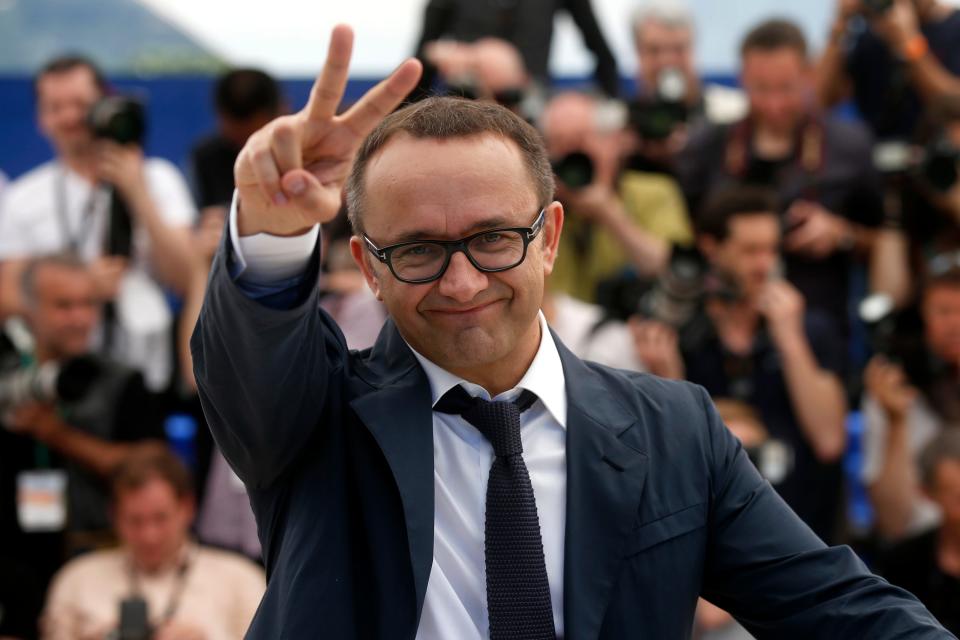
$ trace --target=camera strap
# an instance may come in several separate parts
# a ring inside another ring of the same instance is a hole
[[[176,569],[176,574],[173,587],[166,606],[161,616],[157,621],[157,625],[162,625],[172,620],[179,608],[186,585],[188,576],[192,563],[192,552],[188,551],[185,556],[179,563]],[[128,574],[132,596],[143,598],[138,573],[131,558],[128,562]]]
[[[811,114],[805,118],[797,131],[793,149],[793,164],[802,176],[801,198],[818,202],[819,178],[825,165],[826,153],[826,141],[823,123],[817,116]],[[752,118],[748,117],[730,127],[725,149],[724,160],[725,171],[731,176],[739,180],[745,179],[749,173],[751,162],[754,158],[752,149],[753,143],[754,123]],[[780,183],[770,186],[782,191]]]
[[[97,205],[98,195],[97,185],[93,186],[83,206],[80,222],[74,231],[70,227],[66,189],[66,170],[61,167],[56,176],[55,183],[55,210],[60,228],[67,250],[75,254],[80,252],[83,244],[89,235],[93,226],[92,219]]]

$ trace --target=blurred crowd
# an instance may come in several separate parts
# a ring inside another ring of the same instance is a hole
[[[912,592],[955,634],[960,628],[960,10],[933,0],[838,0],[825,49],[813,52],[803,31],[788,19],[767,19],[740,36],[737,86],[706,83],[695,66],[697,33],[707,29],[679,0],[647,0],[623,21],[635,44],[637,75],[628,93],[588,0],[477,3],[464,0],[428,0],[416,53],[428,70],[411,100],[438,93],[501,103],[534,124],[544,136],[566,217],[559,256],[542,308],[549,324],[568,347],[586,360],[702,384],[758,469],[808,525],[828,543],[851,543],[873,570]],[[0,187],[0,638],[210,640],[242,637],[264,590],[263,560],[245,488],[211,440],[196,393],[189,342],[234,196],[233,163],[248,136],[290,108],[277,81],[257,69],[234,69],[216,80],[213,95],[219,128],[194,146],[187,171],[142,152],[145,111],[137,101],[115,93],[92,61],[73,55],[53,59],[34,77],[37,121],[56,157]],[[371,347],[386,316],[351,259],[346,210],[322,232],[323,307],[340,325],[352,349]],[[569,11],[597,62],[593,81],[575,89],[555,89],[545,69],[555,11]],[[695,638],[750,638],[725,612],[704,601],[698,609]]]

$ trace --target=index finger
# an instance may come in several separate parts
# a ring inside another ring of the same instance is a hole
[[[321,120],[328,119],[334,115],[343,96],[348,78],[349,64],[352,53],[353,37],[352,29],[347,25],[339,24],[332,31],[326,59],[320,74],[311,89],[310,97],[304,110],[310,120]]]
[[[410,58],[405,61],[388,77],[372,88],[343,115],[343,122],[357,137],[364,138],[385,117],[390,113],[409,95],[416,85],[422,72],[422,65],[418,60]]]

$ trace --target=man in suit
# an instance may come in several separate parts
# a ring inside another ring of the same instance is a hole
[[[248,638],[556,638],[688,638],[699,593],[734,614],[757,636],[784,638],[951,638],[913,597],[871,575],[847,548],[826,548],[756,473],[737,441],[723,426],[705,392],[698,387],[605,368],[578,360],[550,333],[539,311],[545,278],[553,267],[563,220],[562,206],[553,201],[550,167],[536,132],[501,107],[447,98],[430,99],[390,114],[417,81],[420,64],[409,60],[346,112],[335,115],[346,81],[352,38],[347,26],[334,29],[326,63],[303,112],[278,119],[252,137],[236,163],[237,195],[192,343],[196,375],[209,423],[226,457],[248,487],[262,537],[269,586]],[[344,184],[354,229],[352,254],[391,317],[371,351],[348,352],[340,330],[317,306],[317,224],[335,216]]]

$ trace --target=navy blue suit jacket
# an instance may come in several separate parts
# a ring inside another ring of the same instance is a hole
[[[427,377],[392,322],[388,321],[372,351],[350,352],[335,322],[317,307],[315,255],[301,301],[288,310],[271,309],[246,296],[228,276],[226,240],[213,265],[207,296],[191,346],[203,406],[216,441],[249,490],[260,532],[268,575],[267,591],[249,632],[248,638],[378,638],[395,640],[414,639],[431,568],[434,531],[434,494],[431,396]],[[848,548],[828,548],[799,520],[754,469],[739,444],[720,421],[706,393],[700,387],[612,369],[579,360],[558,342],[568,393],[567,456],[567,511],[564,560],[564,615],[567,640],[646,638],[661,640],[688,638],[699,594],[731,612],[759,638],[951,638],[913,597],[870,574]]]

